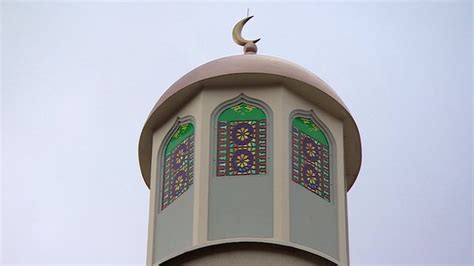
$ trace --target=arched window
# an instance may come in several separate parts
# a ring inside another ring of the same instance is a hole
[[[268,130],[267,115],[264,109],[255,101],[241,95],[239,98],[220,108],[217,114],[217,130],[216,134],[217,138],[216,149],[216,176],[261,175],[266,174],[268,166],[267,153],[267,140]]]
[[[301,113],[294,115],[292,119],[291,140],[291,164],[292,180],[327,201],[331,201],[330,176],[330,145],[326,135],[312,116]]]
[[[165,139],[166,143],[162,149],[161,196],[161,210],[163,210],[179,197],[192,185],[193,181],[194,157],[194,126],[189,119],[177,122],[173,128]]]

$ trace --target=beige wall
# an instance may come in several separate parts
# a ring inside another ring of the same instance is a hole
[[[338,223],[339,232],[338,239],[339,250],[338,259],[311,249],[309,251],[322,256],[341,265],[348,265],[346,210],[346,196],[344,176],[343,153],[343,135],[342,122],[331,116],[280,85],[274,85],[265,87],[245,87],[207,88],[202,91],[178,112],[175,117],[171,118],[153,134],[153,155],[151,171],[150,208],[148,251],[147,264],[150,265],[152,261],[161,263],[177,254],[170,254],[160,259],[152,259],[154,244],[155,231],[157,195],[157,156],[159,147],[164,137],[173,125],[177,116],[183,116],[192,115],[195,119],[195,170],[194,179],[193,226],[192,243],[193,247],[208,244],[208,206],[210,162],[209,138],[211,126],[210,121],[212,112],[220,103],[234,98],[243,93],[247,96],[265,102],[273,110],[273,186],[273,200],[274,204],[273,217],[274,235],[271,240],[284,242],[290,245],[290,229],[289,220],[290,210],[289,187],[290,183],[289,154],[289,134],[290,130],[289,117],[290,113],[296,109],[303,110],[313,110],[316,115],[331,132],[336,143],[337,169],[334,169],[337,194]]]

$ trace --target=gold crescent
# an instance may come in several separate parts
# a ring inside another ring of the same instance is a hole
[[[260,39],[251,40],[247,40],[242,37],[242,30],[244,26],[253,16],[249,16],[251,17],[247,17],[241,20],[234,26],[232,34],[234,42],[238,44],[239,45],[243,46],[247,43],[250,42],[257,43]]]

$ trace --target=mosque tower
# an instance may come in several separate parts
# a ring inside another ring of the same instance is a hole
[[[311,72],[296,64],[279,58],[257,54],[256,40],[246,40],[241,35],[242,26],[253,17],[247,17],[236,24],[233,33],[234,42],[244,47],[244,54],[221,58],[204,64],[191,71],[178,80],[161,96],[146,121],[139,140],[139,162],[144,181],[150,189],[150,199],[147,265],[349,265],[347,216],[347,193],[356,180],[361,164],[361,143],[358,128],[348,109],[332,88]]]

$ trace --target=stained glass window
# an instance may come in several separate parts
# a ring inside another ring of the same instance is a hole
[[[193,182],[194,152],[194,126],[190,123],[186,123],[181,125],[173,132],[164,150],[164,161],[162,185],[162,192],[161,209],[163,210],[186,191],[190,187]]]
[[[224,110],[218,117],[217,131],[217,149],[216,176],[257,175],[266,174],[267,170],[267,122],[266,115],[262,109],[249,103],[241,102]]]
[[[325,134],[315,123],[312,119],[301,117],[295,117],[292,122],[291,150],[292,154],[292,180],[324,199],[330,202],[330,179],[329,156],[329,144]]]

